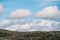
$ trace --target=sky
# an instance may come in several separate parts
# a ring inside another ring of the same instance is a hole
[[[0,29],[2,29],[14,31],[24,31],[22,32],[27,31],[60,31],[60,0],[0,0]]]

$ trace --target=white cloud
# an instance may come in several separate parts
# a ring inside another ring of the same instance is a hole
[[[18,31],[27,31],[32,27],[28,24],[19,25],[21,24],[15,24],[17,25],[12,25],[6,28],[7,30]]]
[[[50,20],[36,20],[32,22],[32,27],[31,27],[32,29],[29,30],[29,31],[55,31],[55,30],[57,31],[57,30],[60,30],[60,27],[59,26],[60,26],[60,22],[56,22],[56,21],[50,21]],[[59,29],[58,29],[59,28]]]
[[[58,29],[60,25],[59,26],[60,22],[53,21],[47,20],[35,20],[29,23],[26,23],[21,25],[21,24],[10,25],[10,26],[6,28],[7,30],[18,31],[49,31],[56,30],[60,30]]]
[[[0,13],[2,13],[4,9],[1,3],[0,5]]]
[[[24,18],[30,16],[31,16],[32,13],[30,13],[32,12],[26,9],[17,9],[17,10],[12,12],[9,16],[9,18],[17,18],[15,19]]]
[[[38,26],[45,27],[49,27],[50,29],[52,22],[53,24],[53,22],[45,20],[38,20],[32,23],[35,24],[32,26]]]
[[[10,21],[6,19],[0,22],[0,29],[3,28],[10,23]]]
[[[50,21],[47,20],[38,20],[36,21],[36,20],[32,22],[32,30],[39,31],[40,30],[40,31],[49,31],[50,30],[50,31],[52,30],[52,24],[54,23]],[[51,30],[50,29],[51,29]],[[31,31],[31,30],[30,30]]]
[[[57,7],[58,6],[51,6],[47,7],[37,13],[36,16],[38,18],[43,18],[54,19],[59,19],[60,17],[60,12]]]
[[[19,25],[12,25],[6,28],[8,30],[15,31],[21,26]]]
[[[27,24],[25,24],[21,26],[21,29],[30,29],[31,27],[31,25]]]

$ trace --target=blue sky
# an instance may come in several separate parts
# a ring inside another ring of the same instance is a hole
[[[24,26],[26,24],[30,25],[31,23],[34,22],[35,20],[41,20],[42,19],[42,20],[45,20],[43,24],[45,23],[46,20],[48,21],[47,24],[49,24],[50,23],[50,26],[49,27],[52,25],[50,22],[50,21],[54,21],[55,24],[54,25],[56,24],[57,25],[59,24],[60,21],[60,0],[0,0],[0,3],[1,5],[0,6],[2,7],[0,9],[2,9],[0,10],[0,21],[1,21],[0,26],[1,24],[4,24],[5,26],[8,26],[8,27],[4,27],[3,25],[2,29],[7,29],[8,28],[9,30],[10,26],[13,26],[13,25],[11,25],[11,23],[15,25],[19,24],[19,25]],[[15,23],[14,24],[12,20],[17,21],[17,23],[15,24]],[[15,27],[11,28],[13,31]],[[6,24],[3,23],[6,21]],[[19,28],[15,29],[16,31]],[[1,12],[1,10],[3,11]],[[8,21],[10,21],[10,23]],[[19,21],[20,23],[18,23]],[[57,22],[58,24],[56,24]],[[35,29],[32,29],[35,30]],[[51,10],[53,10],[51,11]],[[49,14],[51,14],[49,15]],[[41,16],[41,15],[43,15]],[[49,21],[49,20],[51,20]],[[4,22],[2,23],[2,22]],[[25,28],[23,27],[23,28]],[[2,10],[3,9],[3,10]],[[54,11],[53,11],[54,10]],[[47,13],[48,13],[48,14]],[[42,22],[41,22],[42,23]],[[22,24],[22,25],[21,24]],[[8,25],[9,25],[9,26]],[[58,27],[58,26],[57,26]],[[27,27],[28,28],[28,27]],[[42,28],[43,29],[43,28]],[[45,30],[45,29],[44,30]],[[47,29],[48,30],[48,29]]]
[[[37,13],[36,12],[43,9],[44,8],[48,6],[57,6],[60,11],[60,1],[52,1],[40,0],[0,0],[0,2],[3,6],[5,9],[4,13],[6,13],[2,16],[6,17],[4,16],[7,15],[12,11],[18,9],[28,9],[32,11],[33,13]]]

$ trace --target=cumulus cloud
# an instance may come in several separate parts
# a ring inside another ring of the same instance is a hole
[[[48,31],[59,30],[58,27],[59,29],[60,27],[59,28],[60,25],[59,26],[60,22],[53,21],[47,20],[35,20],[29,23],[27,23],[20,25],[22,24],[12,25],[6,28],[7,30],[18,31]]]
[[[20,18],[24,18],[30,16],[31,16],[32,12],[30,10],[24,9],[18,9],[14,11],[9,15],[9,18],[19,19]]]
[[[10,21],[6,19],[1,21],[0,22],[0,29],[3,28],[10,23]]]
[[[33,22],[34,25],[32,26],[38,26],[45,27],[49,27],[50,29],[52,22],[53,24],[53,22],[45,20],[38,20],[34,22],[33,20]]]
[[[59,19],[60,17],[60,11],[59,11],[57,6],[51,6],[47,7],[42,10],[36,13],[38,14],[34,15],[38,18],[43,18],[54,19]]]
[[[38,19],[37,20],[34,20],[30,22],[29,21],[24,21],[24,19],[23,20],[19,20],[20,18],[25,18],[25,17],[28,17],[32,15],[32,12],[28,10],[25,9],[17,9],[16,11],[13,11],[9,16],[8,18],[12,18],[12,19],[10,19],[9,21],[8,20],[3,20],[3,21],[1,21],[0,25],[2,29],[4,26],[7,25],[7,24],[12,23],[8,27],[6,27],[7,30],[12,30],[12,31],[52,31],[52,30],[60,30],[59,28],[60,28],[59,26],[60,26],[60,22],[56,22],[57,21],[43,20],[43,19],[41,20],[41,19],[40,20]],[[43,9],[42,11],[40,11],[35,15],[37,18],[49,18],[49,19],[52,19],[53,18],[53,19],[56,19],[57,18],[57,19],[60,18],[60,11],[58,9],[57,6],[50,6]],[[20,23],[23,23],[23,24],[20,24]],[[24,22],[24,23],[23,22]],[[3,26],[2,26],[3,25]]]
[[[30,29],[31,27],[31,25],[27,24],[25,24],[21,26],[21,29]]]
[[[6,28],[7,30],[18,31],[28,31],[30,29],[30,25],[28,24],[24,24],[22,25],[18,24],[16,25],[12,25]]]
[[[19,25],[12,25],[6,28],[8,30],[15,31],[21,26]]]
[[[0,5],[0,13],[2,13],[4,9],[1,3]]]
[[[15,19],[17,20],[11,20],[5,19],[1,21],[0,22],[0,28],[4,28],[9,26],[12,25],[19,24],[19,22],[20,20]]]
[[[51,31],[52,30],[52,26],[53,22],[45,20],[38,20],[36,21],[37,20],[33,21],[32,26],[32,30],[28,30],[31,31],[33,30],[38,31],[49,31],[50,30]]]

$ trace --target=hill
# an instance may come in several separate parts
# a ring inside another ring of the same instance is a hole
[[[38,31],[26,32],[22,32],[12,31],[4,30],[0,29],[0,40],[60,40],[60,31],[48,31],[50,32],[42,31]]]

